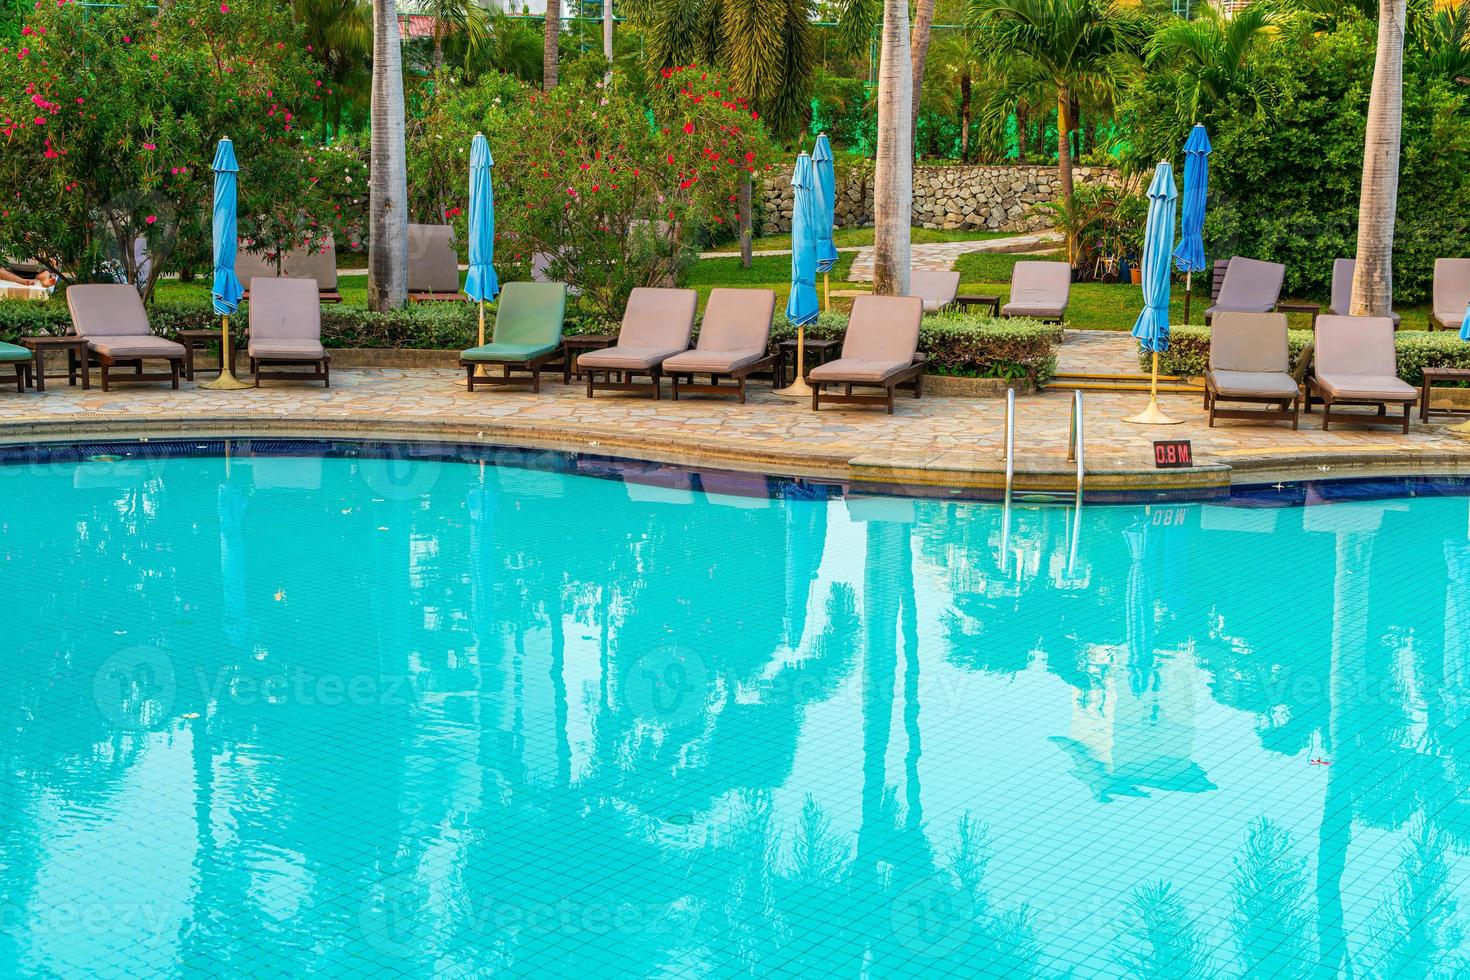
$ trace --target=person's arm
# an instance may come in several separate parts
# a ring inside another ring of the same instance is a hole
[[[0,281],[6,282],[10,282],[22,285],[33,285],[35,280],[26,279],[22,278],[0,264]]]

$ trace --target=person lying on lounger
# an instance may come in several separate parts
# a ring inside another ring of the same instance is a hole
[[[0,266],[0,282],[8,282],[24,286],[37,286],[48,289],[54,286],[56,282],[56,277],[53,273],[43,270],[33,278],[24,278],[12,272],[3,266]]]

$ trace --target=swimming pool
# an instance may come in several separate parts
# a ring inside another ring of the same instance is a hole
[[[257,443],[219,457],[216,444],[87,446],[14,453],[0,471],[10,668],[0,674],[0,973],[163,975],[911,976],[1394,976],[1460,972],[1470,797],[1470,503],[1454,485],[1260,488],[1220,502],[1048,508],[842,495],[836,488],[593,458],[506,450],[483,465],[429,448]]]

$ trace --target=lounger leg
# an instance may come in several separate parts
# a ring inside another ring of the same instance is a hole
[[[887,403],[886,410],[889,415],[894,414],[894,403],[897,384],[890,383],[886,388]]]
[[[1292,421],[1292,426],[1294,431],[1299,429],[1299,419],[1300,415],[1299,404],[1299,399],[1293,399],[1292,404],[1292,410],[1293,414]]]
[[[915,398],[922,398],[925,376],[922,371],[915,377]]]
[[[655,400],[661,400],[661,374],[658,369],[654,369],[651,374]]]
[[[533,393],[539,394],[541,390],[541,381],[540,376],[541,370],[539,366],[532,367],[532,383]]]
[[[742,376],[738,381],[738,398],[739,404],[746,405],[746,379]]]
[[[17,387],[18,392],[25,393],[26,364],[17,362],[15,366]]]
[[[672,395],[672,400],[677,402],[679,399],[679,375],[675,373],[671,375]],[[692,374],[691,376],[691,384],[692,382]]]
[[[1409,431],[1411,407],[1410,403],[1405,402],[1403,408],[1403,417],[1402,432],[1407,435]]]
[[[819,410],[821,386],[821,382],[809,382],[811,386],[812,396],[812,402],[811,407],[814,412]]]
[[[473,392],[475,387],[474,382],[474,365],[466,365],[467,383],[467,391]]]
[[[1207,388],[1205,397],[1206,407],[1208,415],[1208,427],[1213,428],[1215,424],[1215,399],[1211,396],[1211,392]]]
[[[1322,428],[1324,432],[1330,430],[1330,422],[1331,404],[1330,400],[1323,399],[1323,423]]]
[[[172,389],[177,390],[180,384],[181,361],[173,358],[170,362]]]
[[[586,380],[586,398],[593,398],[594,386],[594,377],[595,369],[584,369],[583,373]]]
[[[104,392],[110,391],[109,368],[107,363],[103,361],[100,365],[102,388]]]
[[[330,388],[331,384],[330,377],[330,362],[327,360],[323,360],[321,366],[324,384],[324,388]]]
[[[260,388],[260,375],[259,362],[257,358],[251,357],[250,361],[254,387]]]

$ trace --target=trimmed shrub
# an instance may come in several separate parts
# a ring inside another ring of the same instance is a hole
[[[1399,331],[1395,337],[1398,376],[1408,383],[1416,386],[1422,383],[1422,372],[1425,367],[1470,368],[1470,344],[1461,340],[1456,332],[1448,331],[1437,332]],[[1175,326],[1171,332],[1170,350],[1160,355],[1160,373],[1193,377],[1203,376],[1208,366],[1209,348],[1209,329],[1201,326]],[[1313,341],[1313,332],[1308,330],[1291,330],[1288,335],[1291,358],[1293,365],[1306,345]],[[1151,356],[1139,350],[1139,363],[1142,370],[1149,371]]]
[[[920,349],[928,355],[929,371],[937,374],[968,377],[997,377],[1013,380],[1029,379],[1036,384],[1045,384],[1056,372],[1056,351],[1062,337],[1059,327],[1025,319],[1001,319],[969,313],[941,313],[925,316],[920,329]],[[809,337],[820,339],[840,339],[846,331],[847,316],[836,313],[825,313],[806,328]],[[796,329],[781,318],[772,329],[772,343],[795,338]]]

